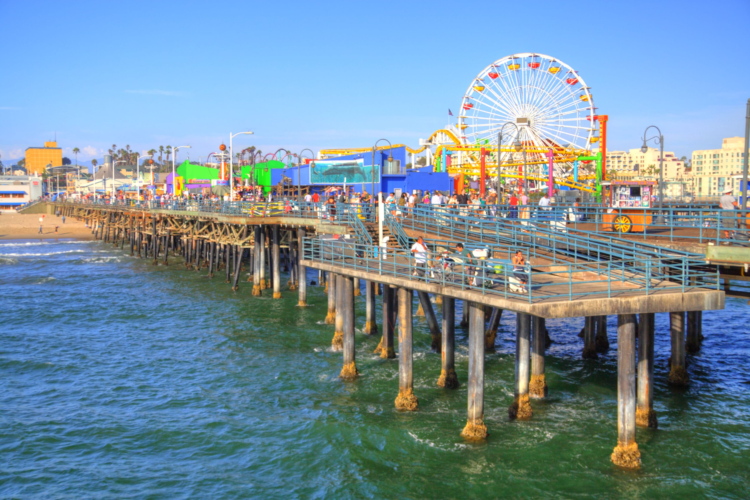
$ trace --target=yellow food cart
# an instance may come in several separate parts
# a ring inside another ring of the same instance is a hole
[[[656,182],[652,181],[611,181],[602,184],[603,199],[608,207],[603,216],[604,229],[622,233],[637,232],[644,232],[652,222],[652,213],[653,195],[655,190]]]

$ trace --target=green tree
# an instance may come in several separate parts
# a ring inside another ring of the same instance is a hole
[[[98,165],[98,161],[96,159],[92,159],[91,162],[92,168],[92,172],[90,173],[94,174],[96,171],[96,166]]]
[[[163,164],[163,159],[164,147],[165,146],[161,145],[159,147],[159,161],[160,165]]]
[[[78,165],[77,160],[77,156],[79,152],[80,154],[80,149],[76,147],[72,149],[73,154],[74,152],[75,158],[75,164]]]
[[[172,154],[172,148],[169,144],[165,147],[166,161],[169,162],[171,154]]]

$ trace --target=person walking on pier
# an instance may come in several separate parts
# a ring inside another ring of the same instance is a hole
[[[428,249],[426,245],[422,236],[419,236],[416,241],[411,248],[411,252],[415,258],[415,263],[416,263],[414,272],[412,274],[415,276],[425,276]]]
[[[739,207],[736,199],[732,194],[732,189],[726,189],[720,199],[720,208],[725,212],[720,215],[722,215],[725,239],[730,239],[729,229],[736,229],[736,223],[734,211]]]

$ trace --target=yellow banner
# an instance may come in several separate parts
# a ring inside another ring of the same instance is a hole
[[[174,195],[177,196],[181,196],[184,190],[184,178],[181,176],[177,176],[174,180]]]

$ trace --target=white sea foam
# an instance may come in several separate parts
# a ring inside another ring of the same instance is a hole
[[[15,257],[44,257],[56,255],[72,254],[79,253],[84,253],[88,250],[69,250],[67,251],[40,253],[0,253],[0,258]]]

